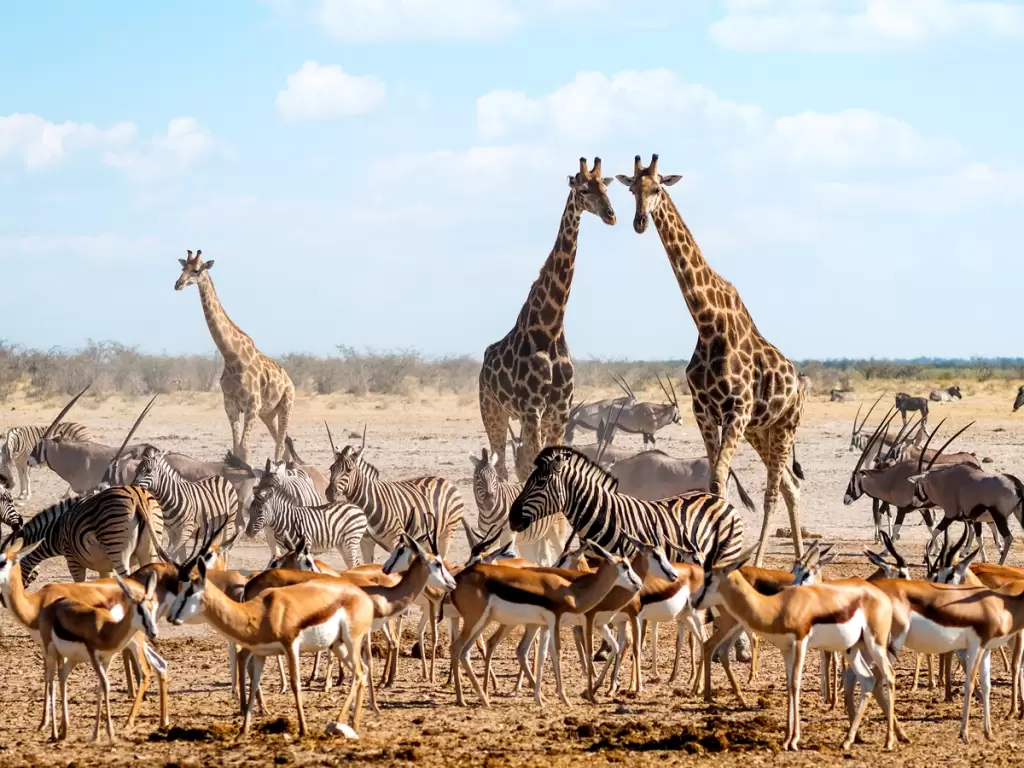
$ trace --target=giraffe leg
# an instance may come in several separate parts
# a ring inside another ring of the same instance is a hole
[[[482,421],[487,434],[492,454],[497,456],[497,463],[496,467],[499,477],[503,480],[508,480],[508,474],[505,457],[509,419],[507,412],[503,409],[497,399],[481,381],[480,396],[480,408]]]
[[[245,462],[248,462],[248,450],[254,425],[257,418],[258,408],[258,404],[250,403],[243,415],[244,422],[237,457]]]
[[[242,430],[242,413],[232,397],[225,390],[224,397],[225,412],[228,418],[232,434],[232,452],[237,458],[239,455],[241,434]]]
[[[532,473],[534,460],[541,449],[541,427],[539,415],[535,412],[523,413],[521,443],[516,463],[516,473],[520,482],[525,482]]]
[[[720,443],[720,428],[711,417],[706,414],[696,398],[693,401],[693,413],[704,443],[709,465],[709,472],[714,468],[719,451]],[[714,481],[713,476],[709,480]]]
[[[797,491],[791,479],[786,476],[786,468],[793,439],[789,433],[781,436],[777,429],[768,434],[749,432],[747,436],[748,441],[761,458],[767,469],[767,478],[764,503],[764,515],[755,564],[760,565],[763,561],[766,548],[769,526],[777,504],[780,491],[785,495],[790,517],[794,548],[798,557],[803,553],[799,514]]]
[[[280,461],[281,457],[276,450],[276,447],[279,441],[279,437],[277,425],[277,410],[272,412],[259,414],[259,419],[263,422],[271,436],[271,440],[275,445],[275,461]]]
[[[289,387],[286,392],[281,402],[276,409],[277,421],[277,433],[275,450],[276,456],[275,460],[279,461],[283,459],[285,454],[285,439],[288,435],[288,429],[290,421],[290,417],[295,398],[294,387]]]
[[[713,470],[711,481],[709,485],[710,492],[728,500],[728,488],[727,483],[729,470],[733,457],[741,439],[744,435],[748,417],[737,414],[727,416],[721,431],[721,440],[715,460],[712,466]]]

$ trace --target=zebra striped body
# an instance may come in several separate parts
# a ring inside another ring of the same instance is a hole
[[[2,538],[2,526],[6,525],[12,528],[12,533],[20,529],[23,525],[23,518],[17,510],[14,505],[10,490],[7,484],[0,482],[0,538]]]
[[[554,515],[546,516],[535,521],[520,533],[512,532],[509,526],[509,509],[522,490],[525,484],[505,481],[499,478],[496,468],[497,455],[484,448],[481,457],[469,456],[474,466],[473,489],[478,511],[477,527],[484,537],[489,538],[501,531],[497,544],[502,546],[510,542],[518,543],[525,558],[542,565],[553,565],[569,533],[568,521],[564,515]]]
[[[17,468],[19,480],[19,498],[28,500],[31,496],[31,483],[27,461],[30,454],[47,429],[43,426],[23,426],[10,428],[0,450],[0,471],[13,478],[12,469]],[[82,441],[92,440],[89,429],[84,425],[72,422],[62,422],[55,427],[51,436],[60,436],[63,440]]]
[[[367,531],[367,516],[358,506],[344,502],[312,506],[303,506],[281,488],[269,487],[268,483],[262,482],[254,489],[247,535],[252,538],[266,528],[268,542],[271,546],[271,557],[276,557],[276,542],[280,542],[288,550],[304,539],[312,553],[319,554],[333,549],[339,551],[349,568],[363,564],[359,546]]]
[[[417,538],[428,532],[436,534],[439,557],[445,557],[452,539],[464,516],[464,504],[460,493],[452,483],[440,477],[432,476],[396,481],[382,481],[376,468],[361,459],[362,450],[347,445],[336,457],[331,469],[327,497],[331,501],[345,500],[362,508],[366,513],[369,535],[362,543],[364,562],[372,562],[375,542],[391,553],[403,531]],[[406,525],[411,516],[414,529],[407,530]]]
[[[208,535],[229,520],[236,519],[239,506],[238,496],[232,484],[223,476],[217,475],[194,481],[187,480],[167,463],[165,454],[150,445],[144,450],[136,471],[134,485],[146,489],[156,497],[163,510],[164,525],[168,533],[168,552],[173,557],[183,556],[187,545],[195,536],[198,541],[205,541]]]
[[[116,486],[87,497],[72,497],[42,510],[24,525],[19,534],[26,546],[40,540],[42,544],[24,558],[22,565],[26,586],[35,578],[38,565],[46,559],[60,556],[66,558],[72,578],[77,582],[84,581],[88,570],[97,571],[102,577],[114,572],[127,577],[132,565],[139,566],[159,560],[154,538],[159,541],[163,534],[163,515],[158,501],[148,490],[134,486]]]
[[[720,541],[720,564],[737,558],[743,548],[743,522],[734,507],[721,497],[700,491],[653,501],[643,500],[617,493],[618,480],[578,451],[564,446],[546,447],[537,457],[534,470],[521,493],[511,506],[509,519],[512,531],[522,530],[541,518],[555,515],[562,511],[581,540],[594,541],[615,553],[631,555],[636,551],[626,538],[631,537],[654,544],[685,549],[685,538],[703,555],[709,551],[717,529]]]

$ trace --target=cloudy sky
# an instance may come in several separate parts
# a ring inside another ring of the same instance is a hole
[[[685,175],[671,193],[711,264],[737,286],[764,334],[792,357],[1020,355],[1020,227],[1024,217],[1024,157],[1019,74],[1024,70],[1024,3],[944,0],[303,0],[91,4],[69,1],[8,3],[0,32],[0,259],[5,271],[0,338],[38,348],[111,338],[154,351],[211,351],[196,292],[173,292],[184,250],[202,248],[228,312],[268,352],[331,352],[337,344],[476,355],[507,332],[552,244],[577,157],[601,155],[607,175],[631,172],[633,155],[659,152],[662,172]],[[570,347],[577,357],[688,358],[696,335],[656,233],[634,234],[631,195],[618,183],[610,190],[620,223],[610,228],[588,215],[583,225],[567,324]]]

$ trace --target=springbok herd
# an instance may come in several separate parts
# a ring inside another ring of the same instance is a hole
[[[445,656],[456,705],[467,706],[466,678],[478,703],[487,708],[497,681],[490,665],[500,642],[519,627],[517,693],[525,680],[540,705],[549,654],[558,698],[568,704],[562,676],[561,628],[570,627],[590,703],[607,691],[643,691],[642,646],[651,645],[653,681],[657,679],[657,624],[675,624],[677,633],[670,683],[678,678],[689,637],[688,694],[712,702],[711,659],[718,658],[739,703],[746,704],[729,657],[752,643],[751,681],[757,673],[760,640],[780,648],[786,665],[787,725],[784,748],[799,748],[801,679],[808,649],[821,652],[821,696],[834,707],[841,696],[850,725],[842,748],[851,749],[871,697],[886,716],[886,750],[908,739],[895,714],[895,658],[906,648],[931,668],[934,654],[948,699],[957,667],[965,672],[960,737],[966,742],[972,699],[980,698],[984,734],[991,737],[991,652],[998,648],[1012,686],[1010,715],[1024,716],[1021,665],[1024,648],[1024,569],[1005,564],[1024,511],[1024,484],[1013,475],[990,472],[975,453],[946,450],[971,424],[934,443],[944,420],[929,429],[929,403],[952,403],[964,397],[957,386],[919,398],[900,391],[882,420],[867,426],[880,398],[854,418],[849,450],[855,458],[843,503],[871,498],[877,551],[865,552],[877,571],[866,579],[829,576],[822,571],[838,554],[833,546],[802,543],[798,495],[805,472],[794,456],[809,382],[758,332],[735,288],[709,267],[665,189],[680,179],[659,174],[656,154],[647,168],[635,157],[633,175],[617,177],[635,197],[634,229],[641,235],[653,220],[699,334],[685,378],[705,455],[681,460],[654,448],[658,431],[681,420],[675,382],[657,377],[666,403],[643,402],[620,376],[621,398],[574,403],[573,372],[563,326],[583,212],[616,223],[599,158],[569,177],[569,193],[555,245],[508,335],[486,349],[480,380],[480,410],[489,446],[471,457],[476,523],[468,521],[461,491],[445,477],[387,478],[365,458],[366,444],[337,446],[327,427],[333,459],[327,471],[301,459],[288,432],[296,388],[282,367],[262,354],[222,308],[201,251],[189,252],[174,288],[196,284],[207,324],[225,363],[221,384],[233,442],[223,461],[207,461],[132,439],[157,399],[150,401],[118,447],[96,443],[88,425],[64,420],[87,386],[48,425],[10,427],[0,453],[0,523],[12,530],[3,540],[0,587],[5,606],[42,649],[44,692],[40,726],[54,741],[68,738],[68,676],[79,664],[91,664],[98,682],[93,739],[113,738],[108,667],[120,655],[132,704],[125,728],[133,727],[154,674],[159,688],[161,728],[169,727],[168,663],[159,653],[160,622],[207,625],[226,642],[227,675],[247,734],[257,707],[266,713],[260,685],[266,660],[273,656],[294,697],[300,736],[309,733],[302,698],[325,665],[324,689],[331,691],[335,661],[348,691],[327,732],[357,739],[366,695],[372,710],[398,677],[403,617],[417,606],[422,681],[434,686],[438,654]],[[755,507],[730,463],[742,437],[768,469],[760,540],[748,547],[741,513],[728,501],[728,480],[749,512]],[[790,571],[761,568],[769,523],[780,494],[789,512],[795,559]],[[69,487],[63,499],[23,520],[12,493],[16,477],[22,507],[31,500],[30,468],[54,471]],[[931,534],[923,552],[926,580],[911,579],[899,532],[908,513],[920,513]],[[263,535],[271,553],[265,571],[231,570],[227,562],[237,540]],[[249,464],[249,441],[257,418],[268,427],[276,452],[262,467]],[[28,591],[44,560],[63,556],[73,579]],[[634,455],[613,445],[617,432],[642,435],[645,450]],[[383,633],[386,651],[378,679],[370,641],[375,629]],[[451,562],[452,542],[462,531],[470,544],[466,562]],[[981,524],[987,523],[1000,563],[989,564]],[[338,572],[315,556],[337,551],[347,568]],[[438,621],[449,621],[451,645],[438,651]],[[299,661],[315,653],[313,673],[304,684]],[[572,445],[578,429],[597,433],[593,444]],[[509,481],[504,455],[510,446],[519,482]],[[851,391],[834,389],[830,401],[853,400]],[[629,682],[619,682],[622,661],[629,661]],[[388,559],[373,562],[377,546]]]

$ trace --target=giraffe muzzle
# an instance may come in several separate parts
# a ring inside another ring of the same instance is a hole
[[[637,214],[634,218],[633,225],[634,230],[639,234],[643,234],[648,226],[648,214],[645,212]]]

